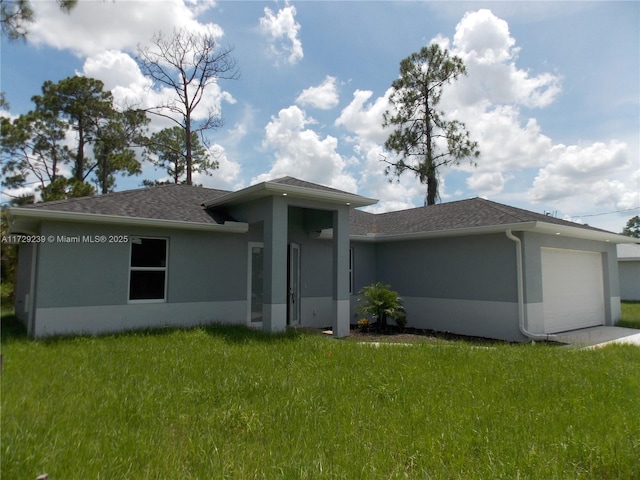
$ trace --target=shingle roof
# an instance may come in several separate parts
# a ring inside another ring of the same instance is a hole
[[[272,183],[308,188],[317,190],[333,192],[338,193],[352,193],[318,184],[305,181],[292,177],[288,176],[287,177],[283,177],[273,180],[268,181]]]
[[[351,235],[365,235],[370,234],[395,235],[453,231],[477,227],[487,227],[540,222],[610,234],[610,232],[479,198],[465,200],[380,214],[373,214],[352,208],[350,220]],[[37,210],[91,214],[188,222],[213,225],[235,220],[215,208],[207,209],[202,205],[206,202],[227,196],[233,192],[201,187],[172,184],[95,196],[39,203],[22,207]],[[289,177],[283,177],[269,182],[285,185],[339,193],[347,192]]]
[[[480,198],[464,200],[374,215],[356,210],[351,218],[351,224],[352,234],[361,235],[373,233],[390,235],[447,231],[477,227],[485,227],[534,222],[542,222],[602,232],[606,231],[541,214],[501,204]]]
[[[215,224],[221,224],[228,220],[233,220],[218,212],[207,211],[202,205],[205,201],[230,193],[226,191],[193,186],[172,184],[119,192],[104,195],[38,203],[22,207],[47,211],[54,211],[118,216]]]

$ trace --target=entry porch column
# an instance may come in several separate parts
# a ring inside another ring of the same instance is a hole
[[[333,294],[334,312],[332,328],[334,337],[344,337],[349,335],[350,331],[350,304],[349,281],[349,206],[344,206],[333,212]]]
[[[276,333],[285,331],[287,326],[287,254],[288,232],[288,205],[284,198],[275,196],[270,198],[271,204],[271,212],[267,214],[264,223],[264,288],[263,311],[263,331],[269,333]]]

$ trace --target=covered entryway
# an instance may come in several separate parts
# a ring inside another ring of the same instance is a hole
[[[331,311],[330,319],[334,336],[341,337],[349,334],[350,322],[349,261],[349,217],[351,208],[372,205],[376,200],[287,177],[254,185],[204,203],[205,207],[220,214],[251,225],[248,234],[250,240],[247,264],[247,322],[252,326],[261,326],[264,331],[274,333],[286,330],[287,326],[304,325],[301,313],[302,288],[301,273],[303,242],[319,231],[330,229],[332,233],[331,250],[323,252],[324,264],[329,275]],[[302,228],[296,231],[297,239],[290,238],[293,223],[290,218],[291,213],[302,214]]]
[[[602,254],[598,252],[594,252],[549,248],[541,248],[541,257],[543,297],[544,333],[553,333],[589,327],[604,325],[605,321],[605,301],[603,275]]]

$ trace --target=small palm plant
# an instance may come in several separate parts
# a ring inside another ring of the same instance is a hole
[[[377,281],[376,283],[363,287],[359,292],[358,300],[359,304],[355,311],[357,315],[370,315],[376,318],[377,322],[376,327],[379,332],[383,327],[386,331],[388,317],[396,318],[404,314],[404,308],[402,304],[402,299],[396,291],[391,290],[390,286]]]

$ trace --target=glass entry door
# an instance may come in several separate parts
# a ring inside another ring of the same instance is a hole
[[[288,324],[291,326],[296,326],[300,325],[300,246],[292,242],[289,247],[289,251],[288,296]]]
[[[263,319],[263,297],[264,291],[263,282],[264,248],[262,243],[249,242],[248,265],[248,320],[249,326],[261,327]]]

